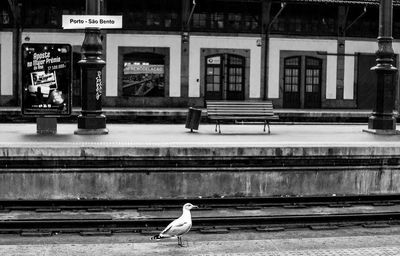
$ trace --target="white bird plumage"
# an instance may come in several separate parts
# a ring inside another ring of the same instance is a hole
[[[162,231],[157,235],[151,238],[152,239],[161,240],[159,239],[170,238],[178,238],[178,245],[183,246],[181,236],[188,232],[192,226],[192,222],[190,210],[194,208],[198,208],[197,206],[193,205],[190,203],[186,203],[183,207],[183,211],[181,216],[173,221]]]

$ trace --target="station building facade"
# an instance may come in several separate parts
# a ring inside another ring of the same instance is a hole
[[[104,92],[103,105],[111,107],[171,107],[204,106],[205,100],[272,100],[276,108],[307,109],[342,108],[372,109],[375,102],[376,86],[375,75],[370,69],[375,63],[375,53],[377,49],[378,21],[378,1],[372,0],[146,0],[100,0],[102,15],[123,15],[123,29],[102,30],[103,56],[107,64],[104,70]],[[26,43],[71,43],[73,50],[73,105],[80,106],[80,69],[77,63],[81,58],[81,47],[84,37],[84,30],[63,30],[61,20],[62,14],[85,15],[86,0],[0,0],[0,106],[19,106],[21,91],[21,44]],[[393,46],[396,57],[393,65],[398,66],[400,47],[400,13],[400,2],[394,0]]]

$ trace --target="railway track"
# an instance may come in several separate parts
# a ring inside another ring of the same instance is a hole
[[[237,197],[225,198],[217,195],[213,198],[170,199],[146,200],[116,200],[94,199],[56,200],[0,200],[0,211],[6,211],[19,210],[32,211],[83,210],[87,209],[91,211],[131,209],[157,210],[177,208],[181,208],[183,204],[189,201],[194,204],[199,205],[201,209],[229,208],[248,209],[256,209],[262,207],[276,207],[297,208],[317,206],[342,207],[364,204],[379,206],[388,206],[400,204],[400,194],[394,194],[392,195],[370,195],[350,196],[340,195],[309,197],[292,196],[270,197]]]
[[[400,200],[398,195],[348,196],[314,197],[245,198],[238,198],[190,199],[191,203],[200,205],[200,211],[208,211],[206,215],[193,217],[193,230],[205,233],[224,233],[239,230],[278,231],[288,229],[306,228],[319,229],[333,229],[350,226],[379,227],[385,227],[391,225],[400,225],[400,212],[390,208],[400,205]],[[8,233],[38,236],[48,236],[59,233],[79,233],[83,235],[111,235],[115,233],[128,232],[151,234],[157,233],[171,221],[170,217],[160,217],[164,211],[179,210],[184,202],[189,200],[176,199],[176,200],[76,200],[67,201],[63,200],[41,201],[0,201],[0,214],[11,216],[15,212],[22,212],[28,215],[33,212],[32,217],[19,219],[15,218],[0,218],[0,233]],[[312,212],[313,207],[337,208],[349,208],[358,206],[379,207],[383,210],[373,212],[359,211],[361,212],[344,211],[340,213],[318,214]],[[113,218],[106,214],[102,215],[95,213],[121,212],[133,209],[137,212],[154,212],[161,211],[161,213],[148,217],[134,218]],[[282,214],[276,215],[253,215],[252,210],[268,209],[268,207],[282,208]],[[213,211],[228,209],[241,212],[240,216],[213,216]],[[299,208],[310,208],[309,214],[286,215],[285,210],[295,210]],[[73,217],[63,216],[61,212],[89,212],[87,216]],[[50,212],[51,218],[47,217]]]
[[[204,233],[225,233],[238,230],[277,231],[288,229],[310,228],[318,230],[323,229],[336,229],[341,227],[360,226],[374,228],[400,224],[400,212],[396,213],[390,212],[380,212],[382,213],[358,214],[341,214],[319,215],[275,216],[251,216],[229,217],[201,217],[193,218],[193,225],[192,230]],[[172,220],[168,218],[139,219],[131,220],[127,219],[119,220],[104,218],[98,218],[96,219],[36,219],[4,221],[0,221],[0,233],[10,233],[26,235],[29,234],[40,236],[44,234],[51,235],[61,233],[80,233],[84,235],[110,235],[114,233],[121,233],[128,232],[133,233],[154,234],[158,233]]]

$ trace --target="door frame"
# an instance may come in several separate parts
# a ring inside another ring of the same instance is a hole
[[[246,61],[245,57],[235,54],[226,54],[226,66],[224,67],[224,71],[226,68],[226,74],[224,84],[226,87],[226,99],[229,100],[244,100],[245,98],[245,71]],[[242,71],[241,78],[242,76],[241,85],[241,90],[239,94],[237,91],[232,91],[229,89],[230,85],[230,68],[240,68]],[[237,65],[239,64],[232,64],[230,63],[231,57],[235,57],[241,60],[243,64]]]
[[[300,93],[301,100],[300,98],[301,103],[299,108],[304,110],[304,91],[303,93],[305,83],[304,79],[305,65],[305,57],[310,57],[317,58],[322,60],[322,64],[321,87],[320,91],[321,97],[321,108],[332,106],[336,100],[327,99],[326,96],[327,72],[327,59],[328,55],[313,51],[299,51],[285,50],[281,50],[279,58],[280,60],[279,65],[279,98],[273,101],[275,106],[283,108],[284,86],[284,60],[289,57],[301,56],[302,82],[301,80],[302,85],[300,89],[301,95]]]
[[[204,92],[204,98],[207,100],[219,100],[223,99],[224,84],[224,55],[222,54],[214,54],[212,55],[204,56],[205,60],[205,66],[204,79],[205,83]],[[220,71],[219,78],[219,89],[218,93],[214,91],[213,95],[210,95],[210,97],[207,97],[208,94],[212,94],[207,89],[208,81],[207,83],[208,72],[208,68],[210,67],[219,67]],[[214,64],[208,63],[208,59],[209,59],[214,57],[220,57],[220,63],[218,64]]]
[[[283,103],[283,107],[286,108],[301,108],[302,104],[302,99],[301,101],[302,95],[302,57],[300,56],[290,56],[285,58],[284,57],[283,66],[283,98],[282,96]],[[296,98],[297,102],[297,104],[292,106],[285,100],[287,96],[286,87],[286,71],[287,67],[289,68],[292,66],[294,70],[296,68],[298,72],[298,86],[296,95],[297,94],[298,94]],[[286,60],[288,60],[289,59],[296,59],[298,60],[298,64],[297,66],[293,65],[286,65]]]
[[[206,58],[212,55],[227,54],[237,55],[245,58],[244,73],[244,100],[249,99],[250,89],[250,84],[249,80],[250,74],[250,64],[251,66],[250,57],[250,49],[238,49],[216,48],[200,48],[200,70],[198,82],[200,83],[200,97],[205,100],[206,84],[205,78],[206,76]],[[226,100],[226,96],[223,96],[222,100]]]
[[[303,102],[304,108],[321,108],[321,100],[322,96],[321,92],[322,88],[322,68],[323,62],[321,58],[318,58],[310,56],[304,56],[304,75],[303,84],[304,82],[303,88],[304,88],[303,92],[304,104]],[[307,87],[306,89],[307,84],[305,83],[307,83],[306,78],[307,80],[307,71],[308,67],[311,67],[311,65],[307,65],[307,59],[311,59],[316,60],[319,62],[318,67],[319,73],[320,73],[318,81],[319,84],[318,99],[316,106],[308,105],[306,104],[308,104],[306,100],[307,100],[306,93],[307,95]]]

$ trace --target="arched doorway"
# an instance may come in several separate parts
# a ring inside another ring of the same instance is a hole
[[[321,85],[322,77],[321,79],[322,64],[322,60],[317,58],[311,57],[306,57],[305,62],[305,83],[304,106],[306,108],[321,108]]]
[[[292,56],[284,59],[283,88],[283,108],[320,108],[321,106],[322,69],[322,60],[318,58],[306,56]]]
[[[301,108],[300,99],[300,80],[301,62],[301,58],[298,56],[292,57],[285,58],[284,63],[284,80],[283,108]]]
[[[245,96],[245,59],[243,56],[232,54],[218,54],[216,55],[212,55],[206,56],[205,89],[205,100],[244,100]]]

